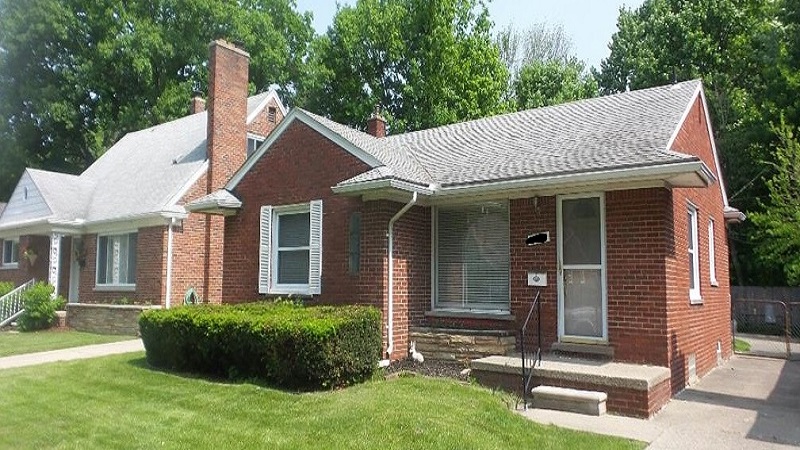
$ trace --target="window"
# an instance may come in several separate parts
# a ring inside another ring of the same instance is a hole
[[[360,269],[360,253],[361,217],[361,213],[355,212],[350,216],[349,237],[349,255],[348,262],[349,272],[352,274],[357,274]]]
[[[321,251],[322,201],[316,200],[306,204],[287,206],[263,206],[261,212],[261,219],[259,261],[259,292],[266,294],[319,294],[321,289]]]
[[[247,140],[247,157],[249,158],[261,145],[264,141],[263,137],[252,135],[248,135]]]
[[[8,239],[3,241],[3,249],[2,262],[3,266],[7,266],[9,268],[17,267],[19,260],[19,243],[18,239]]]
[[[689,282],[689,294],[691,303],[701,303],[700,286],[699,263],[698,228],[697,210],[694,206],[689,206],[688,211],[688,240]]]
[[[510,300],[509,277],[509,212],[507,202],[495,202],[474,205],[451,207],[439,207],[435,213],[435,247],[436,287],[435,305],[437,309],[490,311],[508,311]]]
[[[716,277],[715,256],[715,241],[714,224],[714,220],[710,219],[708,224],[709,260],[709,272],[710,284],[713,286],[717,286],[719,285],[718,281]]]
[[[116,286],[135,286],[136,268],[137,232],[127,234],[99,236],[97,247],[97,274],[96,279],[97,285]]]
[[[268,107],[267,118],[269,123],[275,123],[276,121],[276,108],[274,107]]]

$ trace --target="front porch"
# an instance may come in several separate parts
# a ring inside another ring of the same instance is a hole
[[[54,287],[54,295],[62,296],[72,302],[77,301],[80,276],[82,246],[80,237],[57,233],[37,234],[24,235],[13,238],[6,238],[2,241],[14,242],[17,253],[11,264],[7,263],[0,266],[0,281],[9,281],[18,286],[27,281],[32,279],[38,282],[46,282]]]
[[[607,410],[618,415],[649,418],[661,409],[671,398],[670,368],[664,367],[605,361],[549,355],[545,355],[540,365],[536,365],[533,369],[531,388],[538,386],[550,386],[602,392],[607,394]],[[471,361],[471,375],[482,385],[515,393],[522,397],[522,359],[516,355],[503,356],[495,355]]]

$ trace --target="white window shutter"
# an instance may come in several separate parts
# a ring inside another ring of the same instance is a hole
[[[321,294],[322,259],[322,223],[323,219],[322,200],[314,200],[310,202],[310,244],[309,267],[309,290],[310,294]]]
[[[272,206],[262,206],[260,214],[260,231],[259,256],[258,292],[261,294],[267,294],[270,292],[271,280],[271,259],[272,254],[271,250],[272,212]]]

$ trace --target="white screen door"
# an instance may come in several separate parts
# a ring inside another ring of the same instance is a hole
[[[607,339],[605,284],[605,231],[604,204],[602,196],[566,196],[559,198],[558,206],[559,228],[558,232],[559,252],[559,338],[602,341]]]

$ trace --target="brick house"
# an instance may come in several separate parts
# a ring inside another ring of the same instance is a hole
[[[312,303],[358,303],[378,306],[384,314],[384,353],[387,360],[405,358],[411,340],[432,333],[445,335],[510,336],[496,341],[495,352],[514,351],[516,334],[538,290],[542,303],[543,342],[531,342],[547,350],[602,354],[618,362],[667,367],[667,379],[632,412],[648,416],[669,397],[731,355],[729,272],[726,223],[744,220],[744,214],[728,205],[701,82],[697,80],[493,117],[410,133],[387,136],[385,123],[378,114],[369,119],[366,134],[296,107],[221,189],[186,206],[192,212],[225,216],[223,299],[233,302],[259,297],[297,295]],[[547,242],[529,247],[526,238],[537,233]],[[426,349],[431,352],[458,352],[458,348]]]
[[[185,292],[192,287],[204,300],[221,302],[222,221],[218,217],[186,213],[184,204],[219,189],[285,116],[285,109],[274,90],[248,98],[248,54],[223,40],[210,44],[208,111],[199,95],[192,99],[188,116],[150,128],[127,134],[79,176],[29,169],[24,172],[0,217],[0,243],[4,252],[0,264],[0,281],[12,281],[19,285],[31,279],[46,280],[71,302],[104,303],[125,297],[136,302],[170,305],[182,304]]]
[[[702,376],[731,354],[729,273],[726,223],[744,220],[743,214],[728,205],[701,82],[692,81],[471,121],[406,134],[388,135],[384,120],[377,114],[369,119],[366,134],[296,107],[287,114],[273,92],[246,99],[248,54],[224,42],[211,43],[209,110],[125,136],[80,177],[26,170],[0,219],[0,238],[5,238],[0,280],[48,279],[75,302],[103,302],[121,296],[178,305],[189,287],[211,302],[234,302],[293,295],[312,303],[355,303],[376,305],[384,315],[384,353],[387,361],[406,357],[410,340],[432,334],[495,342],[490,352],[514,351],[515,336],[537,291],[541,298],[543,337],[530,342],[547,350],[603,354],[618,362],[659,366],[669,371],[663,392],[678,392],[695,376]],[[21,255],[31,248],[45,261],[29,262]],[[541,245],[526,245],[531,234],[543,238]],[[657,402],[648,399],[643,407],[647,415]]]

